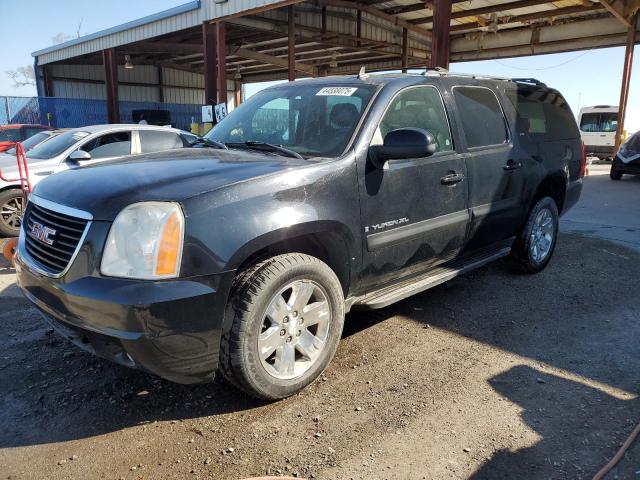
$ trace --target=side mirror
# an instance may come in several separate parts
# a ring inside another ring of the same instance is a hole
[[[75,162],[79,162],[91,160],[91,154],[83,150],[76,150],[69,155],[68,159]]]
[[[387,160],[420,158],[432,155],[436,150],[436,141],[433,135],[427,130],[416,128],[402,128],[391,131],[385,136],[383,145],[371,146],[369,150],[371,160],[377,168],[382,168]]]

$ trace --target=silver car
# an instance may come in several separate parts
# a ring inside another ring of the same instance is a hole
[[[181,130],[165,127],[131,124],[111,124],[109,125],[97,125],[72,129],[48,139],[32,148],[27,154],[30,182],[32,186],[48,175],[69,169],[90,165],[123,156],[141,154],[188,147],[198,142],[199,137]],[[18,236],[23,206],[23,199],[19,181],[7,182],[0,180],[0,234],[7,236]],[[15,179],[19,177],[16,160],[12,155],[0,159],[0,167],[4,178]]]

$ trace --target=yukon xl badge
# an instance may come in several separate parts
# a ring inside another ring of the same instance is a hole
[[[376,232],[380,231],[389,227],[400,225],[407,223],[409,223],[409,219],[405,217],[402,218],[396,219],[373,225],[364,227],[365,233],[369,233],[372,229],[375,233]]]
[[[49,227],[45,226],[38,222],[33,221],[31,226],[29,230],[29,234],[34,238],[45,244],[49,245],[53,245],[53,236],[57,231]]]

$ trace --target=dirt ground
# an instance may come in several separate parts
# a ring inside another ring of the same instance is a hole
[[[563,231],[552,264],[540,275],[524,276],[511,274],[501,261],[378,312],[349,314],[339,351],[322,379],[297,396],[271,404],[249,399],[221,380],[211,385],[181,386],[89,356],[48,330],[13,284],[13,270],[0,268],[0,388],[0,479],[138,479],[189,478],[237,479],[268,474],[324,479],[561,479],[590,478],[609,459],[640,420],[640,352],[639,251],[605,240]],[[640,468],[640,441],[607,478],[635,479]]]

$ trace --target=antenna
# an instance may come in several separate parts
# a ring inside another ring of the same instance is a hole
[[[360,69],[358,76],[358,79],[362,79],[367,77],[366,68],[365,66],[362,66]]]

